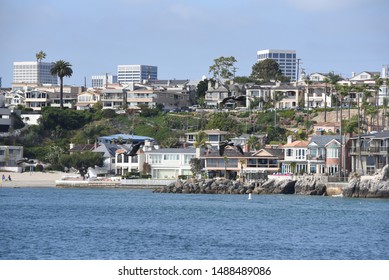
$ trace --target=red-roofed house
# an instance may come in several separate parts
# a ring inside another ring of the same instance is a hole
[[[284,159],[282,162],[282,173],[286,173],[301,174],[307,172],[308,170],[307,154],[309,141],[300,141],[302,140],[292,141],[292,136],[289,136],[287,144],[286,144],[281,147],[284,151]]]

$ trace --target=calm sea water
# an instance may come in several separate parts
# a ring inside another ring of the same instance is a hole
[[[246,195],[213,195],[157,194],[147,190],[101,189],[17,188],[1,188],[0,193],[0,259],[316,259],[389,259],[389,200],[371,199],[359,199],[287,195],[254,195],[252,200],[248,200]]]

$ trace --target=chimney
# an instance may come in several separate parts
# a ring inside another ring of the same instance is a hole
[[[74,148],[74,144],[72,143],[69,144],[70,147],[68,148],[73,149]]]
[[[287,138],[287,144],[289,144],[293,142],[293,136],[291,135],[290,134]]]

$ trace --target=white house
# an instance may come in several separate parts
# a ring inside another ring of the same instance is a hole
[[[287,143],[281,147],[284,151],[284,160],[282,160],[282,173],[292,173],[296,174],[303,173],[308,171],[307,155],[308,147],[309,142],[300,140],[292,142],[292,137],[289,135]]]
[[[190,164],[190,160],[196,157],[196,148],[163,148],[149,151],[145,151],[146,157],[146,162],[150,165],[151,173],[153,179],[177,179],[181,175],[192,175]]]

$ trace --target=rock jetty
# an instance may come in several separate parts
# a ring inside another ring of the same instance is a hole
[[[375,175],[371,178],[367,179],[363,179],[359,176],[355,175],[351,176],[349,183],[343,190],[343,195],[349,197],[374,198],[389,198],[389,165],[385,165],[381,170],[377,171]]]
[[[287,194],[310,195],[327,195],[327,185],[317,177],[307,175],[298,178],[298,180],[284,179],[278,179],[260,180],[249,183],[221,178],[211,179],[202,179],[200,180],[192,178],[185,181],[178,180],[166,186],[154,190],[154,192],[163,193],[176,193],[199,194]],[[380,198],[389,198],[389,165],[386,165],[383,169],[378,171],[375,175],[370,178],[363,179],[359,176],[350,176],[349,183],[345,183],[341,188],[341,195],[345,197]]]
[[[161,188],[155,189],[154,192],[165,193],[183,193],[206,194],[247,194],[251,193],[256,194],[295,194],[322,195],[325,191],[325,186],[316,183],[312,184],[312,181],[299,181],[287,179],[283,180],[279,180],[273,179],[265,181],[266,180],[259,180],[248,184],[243,182],[220,178],[216,179],[203,179],[205,180],[190,179],[186,181],[182,181],[178,180],[175,182]],[[296,186],[298,183],[298,192],[296,192]]]

